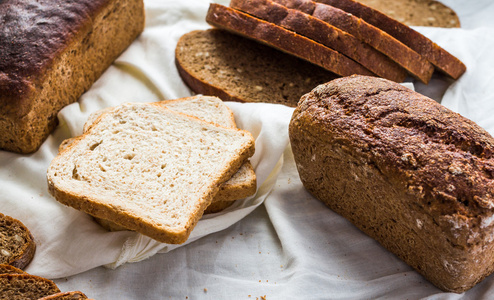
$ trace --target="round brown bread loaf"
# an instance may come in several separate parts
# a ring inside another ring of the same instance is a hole
[[[0,299],[18,300],[37,299],[60,292],[60,291],[53,281],[37,276],[26,274],[2,274],[0,277]]]
[[[20,221],[0,213],[0,264],[8,264],[21,269],[25,268],[31,261],[34,255],[36,246],[33,238],[27,227]]]
[[[384,79],[362,76],[352,76],[335,80],[319,86],[303,97],[293,115],[289,128],[290,141],[301,180],[308,191],[398,256],[438,287],[447,291],[464,292],[494,271],[494,139],[483,129],[471,121],[451,111],[433,100],[393,82]]]

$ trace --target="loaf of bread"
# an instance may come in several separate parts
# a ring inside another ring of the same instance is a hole
[[[18,220],[0,213],[0,264],[7,264],[23,270],[32,260],[35,252],[36,246],[32,235],[28,228],[23,223]]]
[[[436,286],[446,291],[462,292],[470,288],[494,271],[494,139],[478,125],[428,98],[393,82],[384,79],[362,76],[350,76],[321,85],[302,97],[289,125],[289,135],[294,156],[301,180],[308,191],[410,265]]]
[[[57,123],[57,114],[60,109],[78,99],[130,43],[140,34],[144,26],[144,9],[142,0],[99,0],[59,1],[52,0],[32,1],[8,0],[0,1],[0,149],[24,153],[35,152]]]
[[[220,185],[229,179],[254,152],[254,139],[249,132],[237,129],[223,127],[183,114],[175,112],[156,104],[131,103],[121,105],[107,113],[102,114],[85,133],[74,141],[51,162],[47,172],[49,191],[61,203],[83,211],[95,217],[108,220],[130,230],[134,230],[164,243],[184,243],[206,208],[210,204]]]
[[[254,102],[264,102],[282,104],[295,107],[301,96],[311,90],[316,86],[335,78],[334,74],[315,65],[256,42],[219,29],[193,31],[184,35],[179,39],[175,52],[176,65],[181,78],[195,93],[216,96],[225,101]]]

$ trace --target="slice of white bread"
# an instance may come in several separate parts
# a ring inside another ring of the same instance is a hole
[[[232,128],[236,128],[236,125],[233,113],[218,97],[198,95],[189,97],[157,102],[154,104],[166,107],[172,110],[193,116],[205,121]],[[213,203],[239,200],[255,194],[257,185],[256,180],[256,176],[252,165],[247,161],[242,166],[230,179],[221,186],[219,191],[213,199]],[[86,132],[97,118],[103,114],[111,111],[114,107],[110,107],[92,113],[85,124],[83,131]],[[62,142],[59,149],[60,152],[67,147],[75,138],[71,138]],[[205,213],[219,212],[221,205],[217,204],[215,209],[209,206]],[[223,203],[224,208],[230,205]]]
[[[250,132],[220,126],[153,104],[130,103],[119,106],[107,113],[101,115],[83,135],[77,138],[51,162],[47,172],[49,191],[61,203],[78,209],[96,217],[108,220],[124,227],[141,233],[161,242],[178,244],[186,241],[195,225],[223,183],[229,179],[254,152],[254,140]]]
[[[31,261],[35,253],[36,245],[33,237],[28,228],[20,221],[4,214],[0,213],[0,264],[7,264],[23,270]]]

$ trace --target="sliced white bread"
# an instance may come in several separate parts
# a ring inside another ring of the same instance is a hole
[[[254,140],[251,134],[246,131],[219,126],[187,115],[175,112],[159,105],[132,103],[119,106],[108,113],[102,114],[84,134],[76,139],[54,159],[48,169],[47,175],[49,190],[59,202],[85,212],[96,217],[108,220],[124,227],[141,233],[161,242],[178,244],[186,241],[195,225],[224,182],[228,180],[254,152]]]
[[[205,121],[232,128],[236,128],[233,112],[217,97],[199,95],[195,96],[164,101],[154,103],[154,104],[166,107],[172,110],[193,116]],[[231,179],[224,183],[213,199],[213,202],[222,202],[239,200],[255,194],[257,185],[255,172],[252,165],[248,161],[242,165],[237,173],[234,174]],[[114,107],[110,107],[92,113],[85,124],[83,131],[86,132],[96,119],[103,114],[111,111]],[[62,142],[59,149],[60,152],[67,147],[74,139],[72,138]],[[216,205],[216,209],[208,208],[205,213],[218,212],[219,205]]]

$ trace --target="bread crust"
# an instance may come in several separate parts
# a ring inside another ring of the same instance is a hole
[[[315,0],[315,1],[331,5],[337,7],[358,17],[386,32],[411,48],[429,60],[438,70],[454,79],[458,79],[466,70],[466,66],[457,58],[423,35],[406,25],[366,5],[353,0]]]
[[[56,293],[61,292],[54,282],[48,279],[33,275],[27,274],[0,274],[0,298],[5,299],[36,299]]]
[[[275,2],[292,9],[297,9],[314,17],[324,21],[349,33],[378,50],[407,70],[409,74],[422,82],[426,84],[430,81],[434,68],[425,58],[398,40],[379,28],[372,25],[357,17],[342,10],[326,4],[318,3],[308,0],[272,0]]]
[[[345,55],[359,63],[378,76],[398,82],[402,82],[407,77],[407,72],[401,67],[382,53],[348,33],[328,23],[297,10],[291,9],[269,0],[231,0],[230,7],[243,11],[254,16],[282,27],[320,43]]]
[[[494,215],[494,140],[488,133],[473,122],[447,109],[435,101],[388,80],[362,76],[353,76],[335,80],[319,87],[303,97],[291,120],[289,131],[292,148],[301,180],[308,191],[413,267],[433,284],[446,291],[462,292],[470,288],[494,271],[494,238],[492,234]]]
[[[313,63],[341,76],[345,76],[353,74],[372,75],[373,73],[361,65],[354,61],[331,49],[295,33],[273,24],[251,16],[234,9],[217,4],[211,3],[206,18],[207,22],[216,27],[236,33],[263,43]]]
[[[60,109],[78,99],[129,44],[142,32],[144,25],[144,9],[142,0],[93,0],[66,2],[62,7],[57,1],[47,0],[30,3],[16,0],[2,1],[0,9],[5,15],[0,14],[4,22],[0,28],[0,41],[6,45],[0,45],[0,57],[5,58],[0,63],[0,124],[2,130],[0,136],[0,149],[22,153],[30,153],[36,151],[44,140],[55,127],[57,123],[57,114]],[[18,31],[8,29],[20,27]]]

